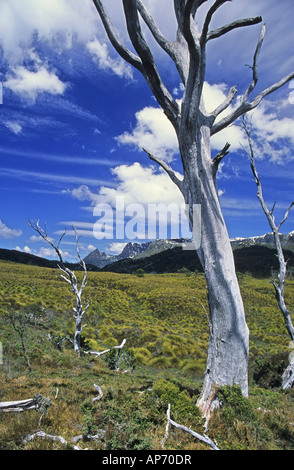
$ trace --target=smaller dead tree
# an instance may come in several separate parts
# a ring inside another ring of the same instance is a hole
[[[77,257],[78,255],[79,263],[84,273],[80,285],[77,277],[74,272],[65,265],[60,247],[61,242],[67,231],[64,231],[56,246],[48,236],[45,229],[40,226],[39,221],[34,221],[36,222],[29,221],[28,224],[33,229],[54,249],[59,259],[58,269],[62,272],[61,277],[70,285],[76,300],[76,306],[73,308],[74,312],[75,322],[74,345],[74,349],[79,356],[81,352],[81,335],[83,328],[87,325],[82,325],[83,317],[92,302],[88,302],[86,306],[83,305],[82,298],[83,292],[87,284],[87,268],[85,262],[81,257],[79,251],[77,231],[73,226],[73,229],[75,234]]]
[[[20,311],[18,312],[10,310],[5,315],[5,319],[10,323],[20,339],[21,348],[23,353],[23,356],[28,367],[31,373],[33,371],[27,350],[26,341],[26,334],[29,323],[29,316],[26,312]]]
[[[249,147],[249,152],[245,151],[250,158],[251,168],[257,188],[257,195],[263,211],[266,216],[274,237],[274,239],[279,265],[277,280],[273,278],[272,280],[278,305],[283,315],[286,328],[292,343],[294,340],[294,327],[292,322],[290,313],[285,302],[285,281],[287,273],[287,260],[285,260],[280,237],[280,229],[287,219],[290,211],[294,204],[294,200],[289,206],[283,218],[277,226],[274,215],[273,214],[276,203],[273,206],[271,210],[270,210],[265,202],[262,189],[261,181],[256,168],[252,136],[252,126],[247,124],[245,117],[243,115],[243,124],[242,126],[247,136]],[[294,382],[294,363],[293,357],[283,375],[283,381],[282,385],[283,389],[291,388]]]

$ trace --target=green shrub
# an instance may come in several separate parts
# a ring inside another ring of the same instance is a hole
[[[240,387],[236,385],[231,386],[225,386],[218,389],[217,393],[217,397],[222,405],[223,413],[227,420],[227,424],[231,425],[235,420],[254,421],[256,419],[253,407],[247,398],[242,395],[242,392]]]
[[[173,419],[179,422],[182,422],[186,420],[192,420],[195,426],[198,424],[203,424],[201,414],[199,410],[196,405],[196,400],[190,397],[186,390],[180,391],[179,387],[173,383],[166,380],[160,380],[154,384],[153,389],[153,393],[157,398],[159,402],[159,406],[161,410],[166,412],[167,408],[170,403],[171,407],[171,414]]]
[[[259,357],[256,358],[253,367],[253,379],[256,384],[264,388],[269,388],[280,387],[282,382],[282,375],[288,364],[288,354],[282,353],[281,354],[273,355],[265,358]]]
[[[138,277],[144,277],[145,273],[144,269],[143,268],[139,268],[133,273]]]

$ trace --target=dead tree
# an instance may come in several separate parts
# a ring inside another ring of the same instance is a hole
[[[224,102],[211,113],[205,109],[203,98],[203,87],[205,79],[207,52],[207,44],[223,36],[236,29],[262,23],[262,17],[240,19],[216,29],[211,29],[211,22],[218,9],[230,0],[215,0],[211,7],[207,7],[202,29],[197,25],[198,11],[208,0],[173,0],[173,5],[177,24],[176,41],[169,41],[161,32],[155,20],[147,10],[142,0],[122,0],[127,29],[134,51],[129,50],[121,40],[104,6],[104,2],[100,0],[92,0],[99,15],[110,41],[121,57],[139,71],[146,81],[159,105],[176,132],[183,170],[183,178],[179,179],[173,169],[157,156],[152,155],[152,159],[162,167],[179,189],[189,210],[189,221],[191,230],[197,240],[201,239],[201,244],[195,243],[197,254],[203,267],[207,282],[211,329],[209,341],[207,364],[202,391],[198,401],[198,406],[207,417],[213,404],[217,388],[224,385],[239,385],[244,396],[248,396],[248,361],[249,333],[245,319],[244,308],[236,275],[233,255],[229,237],[220,204],[216,179],[219,164],[228,152],[228,144],[213,159],[211,153],[211,136],[228,127],[243,115],[258,106],[261,100],[294,78],[294,72],[261,92],[254,97],[252,95],[258,80],[258,59],[265,33],[265,24],[262,28],[253,59],[251,82],[235,107],[224,118],[220,116],[223,111],[228,110],[237,94],[237,88],[232,86]],[[163,80],[141,27],[143,21],[156,42],[174,63],[185,91],[181,103],[174,99]],[[201,233],[195,233],[197,228],[193,224],[193,207],[201,205]]]
[[[87,303],[85,307],[82,301],[82,295],[87,283],[87,267],[79,252],[77,232],[75,228],[73,227],[75,234],[77,255],[79,260],[79,264],[84,272],[82,280],[79,287],[79,282],[74,272],[66,266],[62,256],[62,252],[60,248],[60,244],[67,231],[63,232],[56,246],[48,236],[45,229],[40,226],[39,221],[34,222],[28,221],[29,225],[53,248],[58,256],[60,264],[58,264],[58,267],[62,273],[61,277],[70,285],[76,300],[76,306],[73,308],[74,312],[75,322],[74,345],[74,349],[80,356],[81,348],[81,335],[83,328],[87,325],[82,325],[83,317],[92,302]]]
[[[243,116],[243,122],[242,126],[247,136],[249,147],[249,152],[246,152],[250,158],[251,168],[257,188],[257,196],[263,211],[267,219],[273,234],[279,264],[279,268],[277,276],[278,282],[274,277],[272,280],[278,305],[283,316],[286,328],[292,342],[294,341],[294,328],[290,313],[285,302],[285,281],[287,273],[287,261],[285,260],[280,237],[280,230],[282,226],[287,219],[290,211],[294,204],[294,200],[289,206],[283,218],[277,226],[274,215],[275,203],[270,211],[264,199],[261,181],[256,168],[255,160],[255,156],[252,137],[252,127],[247,125],[245,117]],[[293,358],[283,375],[283,388],[291,388],[294,381],[294,367]]]
[[[13,328],[18,335],[20,339],[21,347],[25,361],[31,373],[33,371],[27,351],[26,343],[25,338],[28,327],[29,321],[29,315],[25,312],[19,311],[21,312],[16,312],[12,310],[6,313],[4,318],[6,317],[7,321],[11,324]]]

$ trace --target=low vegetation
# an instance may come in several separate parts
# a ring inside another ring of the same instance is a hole
[[[79,357],[73,350],[74,321],[72,308],[74,304],[73,295],[60,277],[57,269],[23,265],[0,261],[0,313],[3,360],[0,370],[0,402],[31,398],[38,394],[50,398],[51,404],[40,422],[40,414],[35,410],[10,413],[0,412],[0,450],[33,449],[63,449],[72,447],[75,436],[80,436],[77,443],[82,449],[127,450],[160,449],[165,432],[167,405],[171,403],[171,419],[203,435],[203,420],[195,403],[200,392],[205,368],[208,339],[208,315],[206,283],[203,274],[186,271],[170,274],[148,274],[141,271],[133,274],[125,274],[90,272],[85,296],[91,299],[91,306],[85,315],[81,346],[84,351],[101,351],[121,344],[124,338],[126,343],[120,354],[119,371],[115,371],[117,348],[99,358],[87,353]],[[218,392],[222,406],[211,419],[208,433],[220,449],[260,450],[273,449],[294,449],[294,390],[283,391],[280,386],[281,376],[289,354],[289,339],[273,293],[273,289],[269,279],[258,279],[248,274],[240,274],[239,278],[250,334],[250,395],[245,400],[237,387],[226,387]],[[186,450],[209,449],[207,445],[178,429],[171,427],[164,449]],[[37,438],[24,443],[25,437],[40,430],[50,435],[62,436],[67,443]],[[287,281],[287,303],[294,306],[294,281]],[[98,393],[93,384],[100,386],[104,397],[93,401]],[[22,326],[22,336],[13,326],[12,318]]]

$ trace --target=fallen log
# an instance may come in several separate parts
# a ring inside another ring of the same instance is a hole
[[[41,394],[37,394],[32,398],[22,400],[14,401],[0,402],[0,411],[7,412],[21,412],[33,409],[36,409],[41,415],[41,419],[51,405],[51,401],[50,398],[43,397]]]
[[[70,445],[70,447],[74,450],[85,450],[80,447],[75,445],[71,445],[61,436],[57,436],[48,434],[42,431],[38,431],[38,432],[29,435],[23,440],[23,444],[26,444],[36,438],[40,438],[45,439],[43,438],[49,439],[55,441],[59,441],[61,444],[66,445]]]

